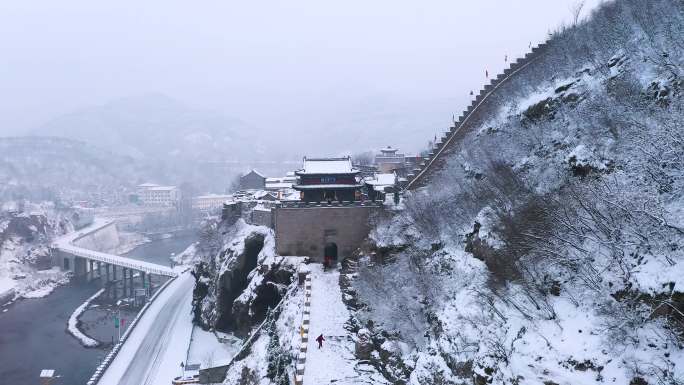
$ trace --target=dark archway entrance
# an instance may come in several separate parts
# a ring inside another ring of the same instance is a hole
[[[323,200],[330,202],[338,200],[337,199],[336,194],[334,190],[325,190],[323,194]]]
[[[325,245],[324,250],[324,257],[330,257],[332,261],[337,261],[338,259],[338,249],[336,243],[334,243],[330,242]]]

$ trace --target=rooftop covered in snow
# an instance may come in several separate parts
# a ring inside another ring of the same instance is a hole
[[[394,185],[396,181],[396,173],[379,173],[370,178],[365,179],[365,183],[372,185],[380,185],[387,186]]]
[[[295,172],[298,175],[315,175],[326,174],[330,175],[351,174],[355,174],[360,171],[352,167],[351,156],[344,157],[316,158],[309,158],[305,157],[304,160],[303,168]]]

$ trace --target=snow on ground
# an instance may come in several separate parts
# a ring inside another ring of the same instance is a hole
[[[192,335],[188,352],[187,360],[187,364],[200,364],[202,368],[211,367],[218,362],[229,361],[239,349],[242,343],[240,339],[231,335],[224,335],[221,337],[225,342],[219,341],[218,336],[212,332],[203,330],[197,326],[193,326]]]
[[[174,378],[181,375],[180,363],[185,362],[192,330],[192,315],[191,310],[193,278],[186,270],[157,297],[144,314],[115,359],[106,371],[99,383],[101,385],[128,384],[169,385]]]
[[[0,301],[4,303],[6,301],[11,301],[18,298],[39,298],[44,297],[51,293],[55,288],[61,285],[66,284],[69,280],[67,273],[62,271],[58,267],[42,270],[38,270],[19,261],[18,257],[27,251],[23,245],[15,244],[12,240],[8,240],[2,246],[0,250]]]
[[[0,276],[0,298],[11,295],[13,296],[15,284],[13,280],[8,277],[4,276]]]
[[[177,264],[184,265],[190,265],[195,263],[200,257],[197,252],[197,242],[191,244],[183,251],[172,257],[173,262]]]
[[[349,312],[342,300],[339,284],[339,271],[335,270],[324,272],[321,264],[311,264],[312,284],[310,326],[306,365],[304,376],[304,384],[309,385],[335,384],[339,385],[365,383],[369,382],[368,375],[372,376],[371,383],[385,383],[384,379],[378,374],[373,376],[374,369],[368,365],[359,364],[354,355],[354,343],[344,326],[350,316]],[[323,347],[319,349],[318,344],[315,340],[321,333],[324,337]]]
[[[86,310],[90,303],[92,301],[102,294],[106,289],[99,289],[94,295],[89,298],[74,311],[70,317],[67,324],[67,331],[71,334],[81,342],[84,346],[89,347],[95,347],[99,345],[99,342],[88,336],[83,333],[78,327],[78,317]]]

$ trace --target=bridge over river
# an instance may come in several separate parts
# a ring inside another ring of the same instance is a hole
[[[155,275],[174,278],[177,274],[172,268],[152,263],[95,250],[96,249],[112,245],[111,238],[118,239],[118,235],[114,221],[105,219],[97,218],[91,225],[79,231],[68,234],[56,240],[52,245],[55,264],[66,270],[73,271],[76,276],[84,276],[89,279],[96,278],[102,278],[103,286],[109,288],[114,287],[114,296],[116,296],[117,266],[121,270],[124,295],[128,291],[133,296],[133,278],[136,272],[142,280],[143,287],[151,288],[151,275]],[[146,274],[148,279],[146,283]]]

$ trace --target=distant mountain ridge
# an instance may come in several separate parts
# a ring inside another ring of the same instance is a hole
[[[63,137],[78,140],[106,148],[115,153],[139,159],[152,158],[163,158],[167,160],[222,160],[255,155],[255,146],[251,144],[255,136],[256,129],[239,119],[213,112],[196,110],[175,99],[159,94],[147,94],[112,101],[102,105],[85,108],[57,117],[31,131],[29,135]]]
[[[127,184],[131,185],[149,176],[149,169],[131,157],[121,156],[83,142],[63,138],[30,136],[28,137],[0,137],[0,200],[28,199],[33,201],[63,199],[111,199]]]

